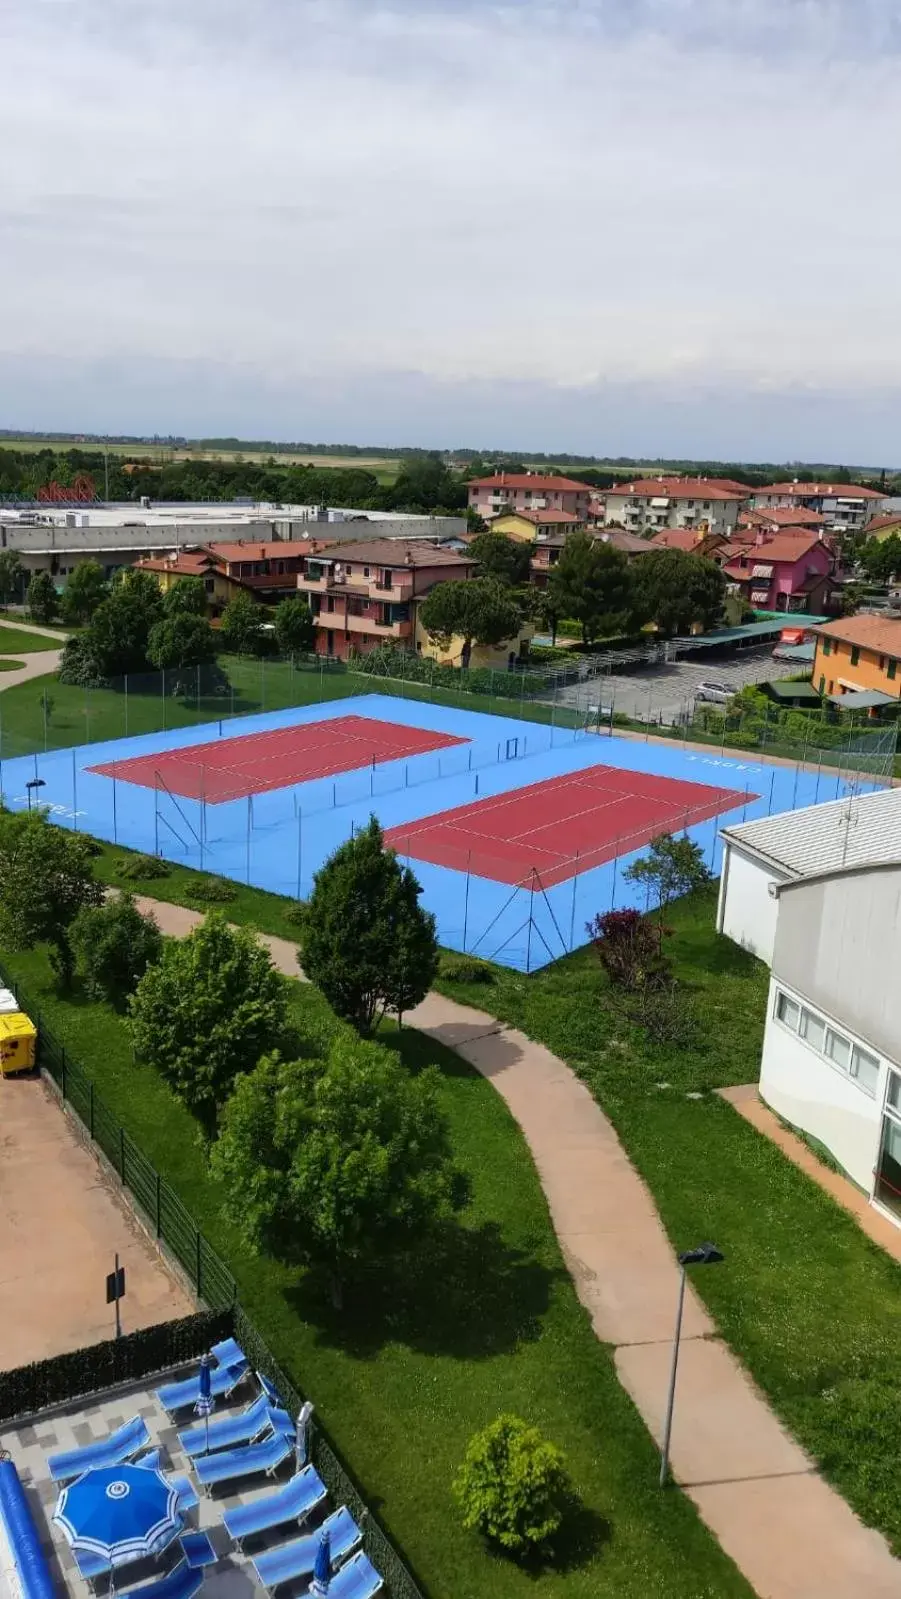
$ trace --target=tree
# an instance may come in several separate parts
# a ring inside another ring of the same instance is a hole
[[[65,622],[70,625],[85,625],[89,622],[108,592],[108,587],[101,568],[97,562],[90,560],[78,563],[69,578],[62,599],[62,611]]]
[[[473,645],[494,646],[517,637],[521,626],[521,611],[508,590],[494,578],[478,578],[465,581],[442,582],[433,587],[421,605],[419,618],[432,639],[444,650],[448,650],[454,637],[463,636],[462,662],[467,666]]]
[[[166,618],[174,618],[186,615],[203,618],[207,612],[207,599],[203,581],[200,577],[184,577],[178,579],[164,596],[163,604]]]
[[[6,606],[22,594],[25,573],[17,551],[7,548],[0,551],[0,604]]]
[[[148,669],[147,651],[150,631],[163,615],[163,596],[154,575],[135,568],[127,568],[120,573],[106,597],[97,607],[86,631],[76,643],[75,649],[68,649],[61,664],[61,677],[68,682],[104,680],[121,675],[144,672]]]
[[[253,1249],[266,1251],[288,1263],[307,1262],[327,1270],[335,1303],[339,1305],[347,1273],[360,1261],[384,1260],[421,1242],[435,1224],[460,1208],[467,1198],[467,1182],[452,1162],[448,1124],[438,1101],[439,1075],[433,1067],[412,1077],[393,1052],[342,1033],[333,1042],[327,1060],[284,1061],[274,1054],[238,1082],[222,1117],[221,1132],[213,1152],[212,1169],[224,1186],[229,1213]]]
[[[39,623],[44,624],[52,622],[59,613],[59,601],[55,586],[49,573],[37,570],[32,577],[28,586],[26,603],[32,619]]]
[[[316,875],[301,927],[300,961],[307,976],[319,987],[335,1013],[362,1033],[368,1033],[388,1010],[401,1015],[425,997],[437,971],[438,955],[434,917],[419,905],[420,885],[409,867],[401,865],[393,851],[384,849],[382,830],[374,815],[367,826],[338,848]]]
[[[463,1527],[480,1532],[491,1543],[516,1556],[525,1556],[547,1545],[559,1529],[573,1495],[562,1452],[525,1421],[513,1415],[501,1415],[471,1439],[462,1465],[453,1485],[454,1494],[463,1511]]]
[[[314,625],[311,611],[306,601],[300,598],[289,598],[280,602],[275,609],[274,618],[275,634],[279,650],[282,655],[291,657],[312,651],[314,647]]]
[[[213,913],[184,940],[166,942],[161,961],[146,970],[129,1002],[131,1033],[137,1056],[154,1067],[212,1136],[220,1109],[239,1075],[252,1070],[262,1056],[277,1046],[287,1017],[287,984],[274,967],[267,952],[249,930],[229,927],[221,914]]]
[[[140,912],[131,893],[117,893],[99,905],[86,907],[79,911],[71,926],[71,942],[77,965],[89,993],[121,1008],[147,969],[162,957],[163,937],[154,918]]]
[[[651,840],[648,855],[633,863],[623,874],[626,880],[648,886],[656,901],[662,918],[665,908],[671,901],[707,884],[712,877],[704,861],[702,847],[686,835],[675,837],[669,833],[664,833]]]
[[[884,583],[901,570],[901,537],[893,533],[883,540],[872,537],[866,540],[860,550],[858,558],[859,564],[866,576],[873,582]]]
[[[583,641],[587,646],[601,636],[630,630],[637,607],[633,575],[626,556],[612,545],[581,531],[574,531],[566,540],[557,565],[552,569],[548,582],[548,601],[557,616],[571,617],[581,624]]]
[[[70,986],[74,970],[74,957],[70,936],[71,925],[81,909],[100,904],[103,890],[93,877],[93,844],[88,838],[51,824],[43,811],[13,813],[0,809],[0,919],[5,937],[13,947],[28,949],[45,942],[51,945],[51,962],[63,985]]]
[[[147,658],[157,670],[179,670],[207,664],[214,659],[216,642],[212,628],[203,616],[185,611],[167,616],[154,624],[150,631],[147,646]]]
[[[699,624],[706,629],[718,621],[722,613],[726,582],[724,575],[713,561],[680,550],[660,548],[642,556],[635,564],[635,585],[642,614],[656,623],[661,633],[667,636],[688,632],[693,625]]]
[[[468,554],[477,564],[479,577],[492,577],[501,583],[516,586],[529,582],[530,564],[533,547],[531,541],[517,541],[498,532],[486,531],[477,535],[470,544]]]
[[[246,591],[240,590],[227,605],[222,616],[219,630],[223,648],[231,654],[254,654],[258,648],[263,618],[259,607]]]

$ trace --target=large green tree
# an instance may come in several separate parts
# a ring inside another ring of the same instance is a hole
[[[139,911],[133,896],[127,892],[112,895],[99,905],[86,907],[79,911],[71,926],[71,942],[78,970],[91,994],[121,1008],[149,966],[160,960],[163,947],[162,935],[154,918]]]
[[[432,639],[444,650],[448,650],[454,637],[462,637],[464,665],[468,661],[473,645],[494,646],[516,638],[520,630],[522,617],[520,607],[508,589],[494,578],[478,578],[468,580],[444,582],[435,585],[420,606],[420,620]]]
[[[62,598],[62,612],[65,622],[70,625],[84,625],[90,622],[100,604],[107,595],[108,587],[102,569],[93,559],[78,563],[69,577]]]
[[[154,624],[150,631],[147,644],[147,657],[152,666],[160,670],[178,670],[207,664],[214,659],[216,650],[215,636],[211,627],[204,617],[188,611],[167,615]]]
[[[641,556],[634,568],[636,590],[641,611],[650,620],[655,621],[663,636],[686,633],[697,623],[706,629],[714,625],[722,615],[726,585],[726,578],[713,561],[679,550],[662,548]]]
[[[103,887],[93,878],[93,843],[82,835],[52,824],[42,810],[15,813],[0,809],[0,923],[4,937],[14,948],[29,949],[40,943],[50,944],[52,964],[64,985],[70,985],[74,971],[74,955],[71,940],[72,923],[83,908],[100,904]]]
[[[53,622],[59,613],[59,600],[54,583],[49,573],[44,571],[37,571],[31,578],[28,588],[26,601],[28,610],[33,620],[40,624],[47,624]]]
[[[288,657],[311,652],[314,647],[314,625],[311,610],[305,599],[292,597],[281,601],[275,609],[274,618],[275,635],[279,651],[284,656]]]
[[[426,996],[437,970],[438,956],[434,917],[419,905],[420,885],[411,870],[400,862],[394,852],[384,847],[382,831],[374,815],[367,826],[338,848],[317,874],[302,923],[300,960],[307,976],[320,988],[334,1011],[363,1033],[369,1032],[388,1010],[400,1016]]]
[[[287,983],[274,968],[268,953],[250,931],[229,926],[222,915],[213,913],[185,939],[167,942],[160,962],[148,968],[129,1001],[131,1034],[137,1056],[155,1068],[210,1135],[215,1129],[219,1112],[239,1075],[253,1069],[260,1057],[279,1045],[287,1017]]]
[[[649,895],[653,895],[662,917],[667,907],[672,901],[706,885],[711,875],[706,865],[702,848],[686,834],[678,836],[664,832],[651,840],[648,852],[624,871],[625,880],[645,885]]]
[[[264,617],[260,607],[246,591],[240,590],[228,604],[223,613],[220,624],[220,637],[223,649],[234,654],[253,654],[259,651]]]
[[[412,1077],[393,1052],[344,1034],[334,1040],[327,1060],[282,1061],[276,1054],[238,1081],[221,1120],[221,1132],[212,1154],[213,1170],[226,1192],[228,1213],[253,1248],[289,1262],[309,1262],[327,1271],[337,1305],[347,1276],[357,1263],[383,1260],[421,1245],[432,1227],[461,1207],[467,1196],[467,1182],[452,1160],[448,1124],[438,1100],[440,1078],[433,1067]]]
[[[173,618],[187,615],[204,618],[207,612],[207,600],[203,578],[190,576],[179,578],[164,596],[164,608],[166,617]]]
[[[24,584],[25,572],[18,553],[15,549],[6,548],[0,551],[0,604],[7,606],[11,602],[21,598]]]
[[[532,541],[514,540],[499,532],[486,531],[478,534],[469,545],[468,556],[477,563],[479,576],[496,578],[499,582],[516,587],[528,582],[530,574],[530,562],[534,547]]]
[[[592,644],[597,638],[629,630],[634,624],[638,607],[632,571],[625,555],[611,544],[580,530],[569,535],[548,581],[548,603],[555,615],[569,617],[581,624],[584,644]]]

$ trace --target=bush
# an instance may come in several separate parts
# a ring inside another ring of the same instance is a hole
[[[512,1415],[502,1415],[471,1439],[452,1490],[463,1511],[463,1525],[469,1530],[477,1530],[492,1543],[519,1557],[545,1549],[560,1527],[572,1493],[562,1452],[522,1419]]]
[[[495,980],[494,972],[489,965],[476,959],[464,957],[458,960],[445,960],[441,963],[439,975],[446,981],[463,984],[493,984]]]
[[[63,648],[58,675],[60,682],[86,688],[102,688],[108,686],[109,681],[104,672],[90,635],[86,633],[69,638]]]
[[[149,967],[161,958],[163,943],[162,936],[154,919],[140,913],[131,894],[123,893],[107,900],[101,905],[82,909],[72,924],[71,939],[77,966],[91,995],[120,1007]]]
[[[115,863],[114,870],[117,876],[126,880],[143,881],[164,878],[170,875],[170,865],[159,857],[143,854],[125,856]]]
[[[189,892],[192,899],[210,903],[225,903],[234,900],[236,896],[235,884],[218,876],[200,877],[191,886]]]
[[[668,978],[669,964],[662,951],[661,943],[663,931],[659,925],[651,922],[635,909],[625,909],[597,915],[586,927],[601,964],[613,985],[632,992],[661,985]]]

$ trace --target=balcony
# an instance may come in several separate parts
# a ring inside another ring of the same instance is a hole
[[[344,614],[340,611],[329,612],[321,609],[313,618],[314,625],[323,629],[354,634],[376,635],[380,638],[391,639],[411,638],[412,634],[412,621],[381,622],[373,615]]]

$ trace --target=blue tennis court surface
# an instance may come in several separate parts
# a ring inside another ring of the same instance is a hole
[[[719,825],[790,810],[875,786],[867,780],[762,761],[449,708],[373,695],[7,760],[0,766],[0,789],[12,809],[27,808],[30,792],[60,825],[293,898],[307,898],[315,873],[330,854],[374,813],[416,872],[443,945],[527,971],[536,969],[586,942],[585,925],[596,913],[645,903],[622,873],[657,830],[685,831],[698,841],[713,872],[720,870]],[[372,738],[355,726],[345,755],[341,728],[351,719],[372,719]],[[305,774],[275,786],[271,758],[259,752],[274,750],[286,774]],[[417,752],[393,759],[393,749]]]

